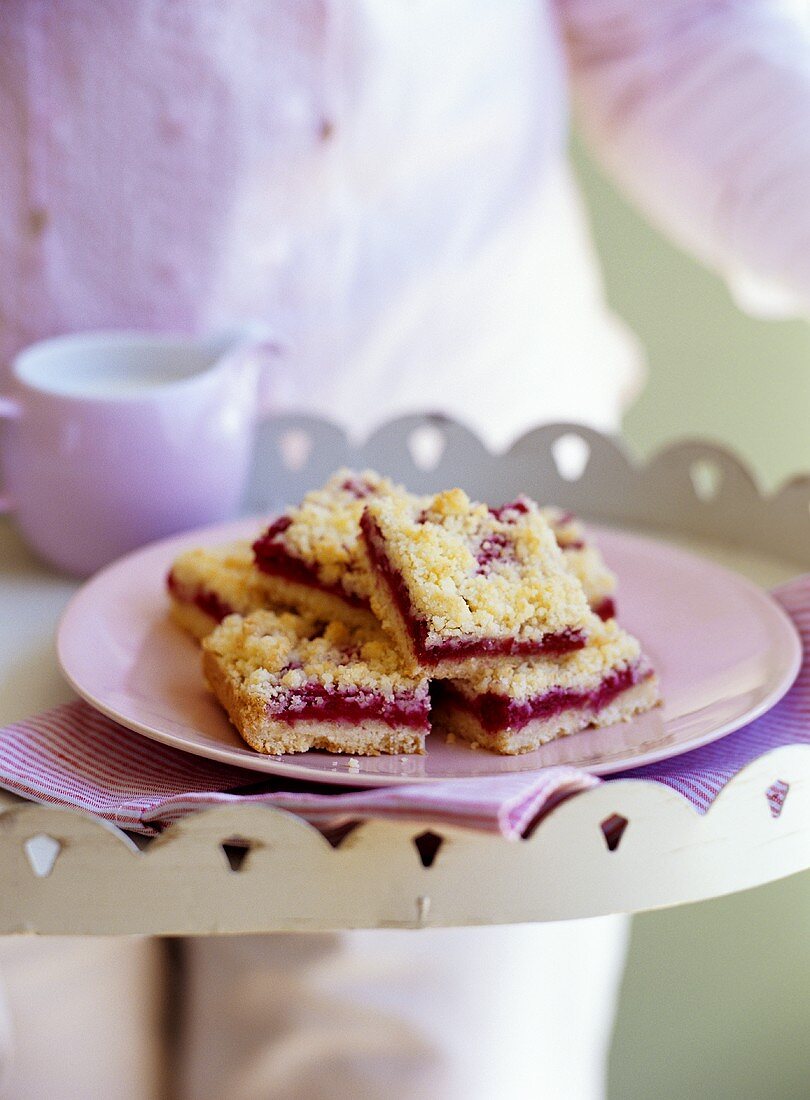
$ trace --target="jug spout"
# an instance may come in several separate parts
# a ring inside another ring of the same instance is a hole
[[[213,363],[227,356],[228,358],[241,351],[272,342],[272,333],[268,327],[259,323],[252,322],[226,327],[206,336],[200,343],[210,356]]]

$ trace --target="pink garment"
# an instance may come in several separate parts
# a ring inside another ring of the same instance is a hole
[[[810,170],[810,53],[806,28],[779,3],[688,0],[643,4],[630,0],[449,0],[441,4],[332,0],[246,0],[238,5],[199,0],[136,4],[121,0],[18,0],[0,13],[0,240],[0,356],[40,336],[78,328],[123,327],[201,331],[252,319],[269,324],[281,348],[274,381],[279,408],[306,407],[364,429],[383,415],[429,407],[448,408],[499,441],[539,419],[572,418],[611,428],[638,380],[632,343],[605,311],[582,215],[565,165],[568,63],[582,106],[583,122],[607,160],[638,198],[690,246],[736,279],[751,268],[806,302],[810,292],[810,220],[805,196]]]
[[[9,1100],[309,1100],[599,1100],[629,928],[628,917],[618,916],[551,924],[434,930],[428,933],[386,929],[350,933],[199,937],[185,942],[182,1007],[172,1000],[160,941],[120,937],[0,937],[0,1097]]]
[[[567,35],[572,75],[583,126],[606,165],[650,215],[695,254],[725,274],[745,305],[769,311],[806,313],[810,297],[810,9],[804,0],[662,0],[647,4],[632,0],[559,0]]]
[[[29,0],[7,6],[0,20],[0,84],[3,88],[0,237],[7,242],[0,271],[0,355],[42,335],[73,329],[129,326],[200,331],[256,320],[268,325],[280,344],[276,391],[279,407],[304,407],[364,428],[388,413],[446,408],[501,437],[541,419],[581,416],[602,427],[616,426],[620,394],[633,383],[632,352],[605,311],[583,223],[563,165],[567,115],[563,50],[552,9],[533,0],[461,0],[440,5],[362,0],[246,0],[236,5],[200,0],[132,4],[129,0]]]
[[[160,941],[133,937],[52,937],[24,935],[0,938],[0,1096],[5,1100],[83,1100],[113,1097],[117,1100],[155,1100],[168,1094],[163,1085],[167,1037],[162,1014],[165,992]]]
[[[541,925],[447,928],[425,933],[391,929],[355,931],[349,935],[224,936],[187,941],[188,1003],[185,1034],[177,1064],[181,1100],[603,1100],[613,1010],[619,990],[629,930],[628,917],[618,916]]]
[[[449,407],[500,437],[541,418],[574,417],[608,428],[635,383],[634,352],[604,308],[579,207],[564,166],[567,114],[565,43],[585,125],[611,165],[643,202],[681,238],[735,279],[751,268],[806,302],[810,289],[806,181],[810,175],[810,54],[806,29],[782,4],[675,0],[646,6],[631,0],[470,0],[442,5],[302,0],[133,4],[120,0],[20,0],[0,13],[0,240],[0,356],[53,332],[107,326],[199,331],[251,318],[271,324],[282,350],[276,375],[279,407],[306,406],[363,427],[377,416],[422,406]]]

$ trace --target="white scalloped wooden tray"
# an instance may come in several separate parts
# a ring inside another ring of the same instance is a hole
[[[0,794],[0,932],[189,934],[366,927],[407,927],[555,920],[675,905],[745,889],[810,867],[810,748],[792,747],[770,752],[739,773],[702,818],[676,793],[647,781],[614,781],[565,802],[545,818],[532,837],[519,843],[448,827],[377,822],[362,823],[334,849],[318,832],[294,816],[265,807],[231,807],[205,811],[179,822],[146,846],[88,815],[38,806]],[[520,490],[577,510],[587,517],[658,532],[689,543],[700,537],[713,556],[768,585],[810,565],[810,477],[794,481],[766,498],[736,458],[707,444],[691,443],[669,448],[645,466],[634,465],[615,443],[588,429],[567,425],[542,427],[524,437],[505,455],[493,457],[467,429],[438,417],[416,417],[389,424],[362,447],[354,447],[330,424],[299,417],[270,422],[263,431],[246,511],[269,510],[299,495],[341,464],[374,466],[420,490],[455,483],[486,499],[505,499]],[[774,818],[765,791],[777,781],[788,788],[781,812]],[[618,816],[628,822],[617,844],[608,844],[605,825]],[[37,629],[51,631],[55,622],[37,622]]]

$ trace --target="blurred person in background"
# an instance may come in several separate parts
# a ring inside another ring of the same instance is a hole
[[[24,345],[51,334],[88,329],[132,328],[198,333],[258,320],[273,332],[278,351],[272,376],[277,407],[326,414],[360,431],[396,413],[443,407],[498,445],[537,421],[574,420],[612,431],[641,380],[639,349],[606,309],[588,232],[566,159],[570,101],[577,99],[585,135],[626,189],[655,219],[753,301],[803,311],[810,294],[810,39],[795,4],[733,0],[556,0],[147,0],[7,0],[0,8],[0,349],[5,363]],[[599,1097],[626,935],[624,917],[553,926],[200,939],[186,946],[182,1044],[172,1055],[181,1094],[191,1098],[440,1098],[472,1100]],[[6,1097],[154,1096],[160,1042],[158,945],[141,941],[4,942],[0,950],[9,1013],[0,1035]]]

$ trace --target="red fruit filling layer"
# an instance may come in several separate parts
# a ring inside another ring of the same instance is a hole
[[[427,692],[400,695],[391,700],[369,691],[329,689],[315,682],[298,689],[291,689],[280,700],[268,705],[267,714],[274,719],[291,723],[304,720],[357,724],[364,720],[380,721],[392,727],[405,727],[428,731],[430,702]]]
[[[293,521],[288,516],[282,516],[271,524],[265,532],[253,545],[253,551],[257,568],[265,574],[277,576],[283,579],[335,596],[351,606],[368,608],[368,603],[360,597],[347,592],[338,584],[330,585],[322,582],[314,568],[288,552],[280,537]]]
[[[606,597],[596,604],[592,609],[597,616],[605,621],[616,617],[616,605],[613,597]]]
[[[214,593],[204,588],[180,584],[172,570],[167,577],[167,586],[170,593],[180,602],[192,604],[219,623],[226,617],[234,612],[233,608]]]
[[[487,732],[495,733],[507,729],[518,730],[535,720],[549,720],[566,711],[580,709],[598,712],[612,702],[622,693],[653,674],[651,669],[643,662],[610,674],[596,688],[586,692],[573,689],[553,689],[547,693],[522,700],[491,693],[483,693],[471,699],[447,682],[435,685],[440,698],[473,715]]]
[[[429,629],[426,621],[414,614],[407,588],[401,576],[391,564],[386,554],[382,534],[377,524],[366,510],[361,520],[361,533],[373,567],[383,579],[402,620],[417,656],[423,663],[430,665],[448,657],[502,656],[538,654],[559,654],[582,648],[587,640],[582,631],[569,630],[535,639],[501,638],[474,636],[463,638],[454,637],[427,644]]]

